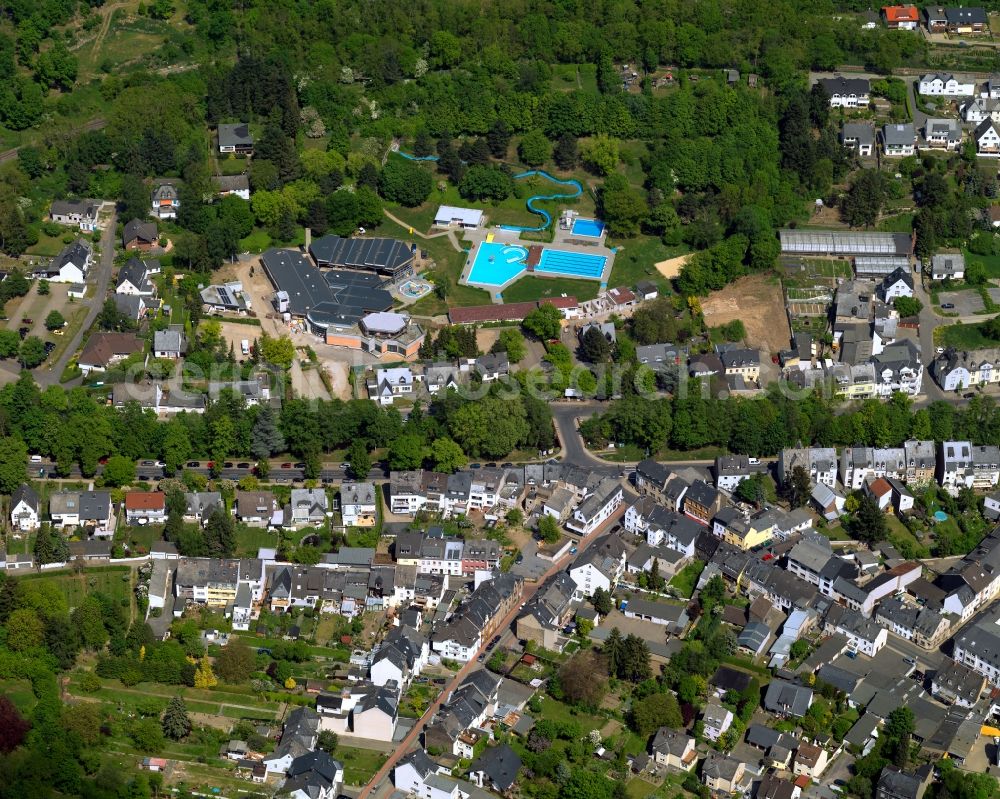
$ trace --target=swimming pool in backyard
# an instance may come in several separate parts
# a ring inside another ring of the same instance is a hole
[[[468,284],[491,286],[503,286],[527,272],[528,249],[522,246],[492,242],[482,242],[479,247],[467,279]],[[539,262],[534,268],[535,273],[590,279],[601,279],[607,262],[606,256],[549,248],[545,247],[542,251]]]
[[[572,235],[584,237],[599,238],[603,235],[605,226],[603,222],[595,219],[583,218],[576,218],[573,222],[571,230]]]

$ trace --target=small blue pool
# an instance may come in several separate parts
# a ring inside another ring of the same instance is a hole
[[[949,516],[944,512],[940,510],[935,511],[933,515],[935,520],[939,522],[943,522],[947,520]]]
[[[605,224],[596,219],[582,218],[578,218],[573,221],[571,232],[575,236],[599,238],[604,234]]]

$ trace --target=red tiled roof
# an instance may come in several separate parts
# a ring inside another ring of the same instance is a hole
[[[892,488],[888,481],[884,478],[878,478],[871,483],[869,487],[870,492],[875,496],[883,496],[886,494],[891,493]]]
[[[561,309],[578,307],[578,301],[572,297],[558,297],[534,301],[455,308],[449,309],[449,318],[452,324],[468,324],[482,322],[507,321],[520,321],[542,304],[549,304]]]
[[[125,504],[126,510],[157,510],[165,507],[165,494],[158,491],[156,492],[130,492],[125,495]]]
[[[887,22],[915,22],[919,21],[919,12],[915,6],[885,6],[882,10]]]
[[[633,292],[629,289],[625,287],[620,287],[609,290],[607,293],[612,300],[618,304],[626,304],[635,301],[636,298]]]

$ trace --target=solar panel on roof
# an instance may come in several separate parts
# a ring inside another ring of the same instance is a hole
[[[220,287],[217,289],[219,298],[222,304],[228,306],[233,305],[234,303],[226,288]]]

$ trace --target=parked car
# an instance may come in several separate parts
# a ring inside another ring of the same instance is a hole
[[[250,467],[251,466],[249,462],[240,462],[237,464],[237,468],[242,469],[249,469]]]
[[[953,303],[942,303],[940,307],[944,310],[950,310],[955,308],[953,307],[955,307]]]
[[[198,461],[190,461],[186,463],[186,467],[191,468],[196,468],[200,467],[200,462]]]

